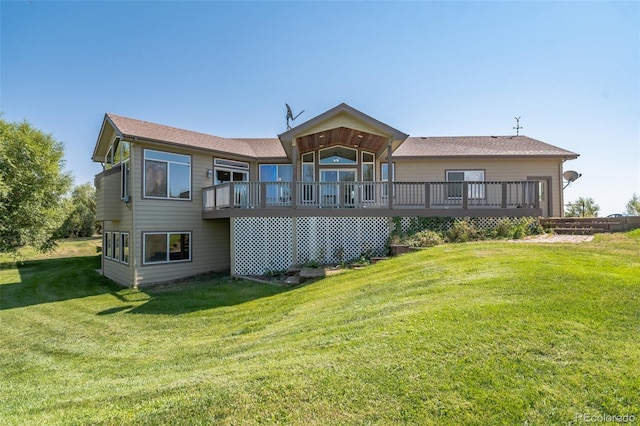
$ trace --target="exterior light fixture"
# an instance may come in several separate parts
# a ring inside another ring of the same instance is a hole
[[[212,169],[208,169],[207,172],[207,176],[208,178],[212,178],[213,177],[213,173]]]

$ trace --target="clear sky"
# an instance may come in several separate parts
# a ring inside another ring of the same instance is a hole
[[[622,211],[634,192],[640,195],[640,2],[277,2],[51,1],[0,1],[1,46],[0,79],[0,110],[7,121],[27,121],[65,143],[67,169],[74,175],[76,184],[91,182],[101,167],[90,160],[105,111],[225,137],[274,137],[285,130],[285,101],[296,111],[305,110],[297,125],[343,102],[413,136],[513,135],[514,116],[521,116],[522,134],[580,153],[579,159],[565,163],[565,169],[576,170],[584,175],[565,191],[565,201],[592,196],[601,207],[601,215]]]

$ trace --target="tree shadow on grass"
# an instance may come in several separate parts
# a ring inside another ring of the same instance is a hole
[[[144,289],[145,293],[150,296],[149,300],[145,303],[136,307],[128,312],[132,314],[151,314],[178,315],[197,311],[238,305],[262,298],[268,297],[292,290],[292,289],[233,279],[232,277],[219,275],[192,279],[168,288],[159,287]]]
[[[4,310],[80,298],[109,293],[119,288],[116,284],[98,274],[96,270],[100,265],[100,259],[96,256],[86,256],[84,257],[76,257],[35,260],[18,263],[17,268],[19,279],[14,282],[0,285],[0,310]],[[4,265],[2,272],[9,273],[12,268],[8,268]]]

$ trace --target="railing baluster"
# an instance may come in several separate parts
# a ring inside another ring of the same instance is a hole
[[[444,209],[449,208],[475,209],[490,208],[506,209],[521,208],[540,208],[539,181],[504,181],[482,182],[466,181],[464,182],[393,182],[390,193],[386,182],[229,182],[202,189],[203,199],[202,210],[209,211],[225,208],[235,209],[242,208],[274,208],[293,207],[293,201],[297,200],[297,207],[316,208],[388,208],[388,197],[392,197],[392,205],[396,208]]]

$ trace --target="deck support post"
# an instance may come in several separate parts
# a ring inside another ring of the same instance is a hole
[[[229,208],[233,210],[236,206],[236,197],[234,183],[232,180],[230,183],[229,181]]]
[[[468,195],[469,183],[466,181],[464,181],[462,187],[462,209],[467,211],[468,207]]]
[[[260,185],[260,207],[262,208],[266,208],[267,190],[266,182],[261,182]]]
[[[507,206],[507,199],[508,183],[506,182],[502,182],[501,188],[502,186],[501,197],[501,206],[502,208],[506,208]]]
[[[424,198],[425,202],[424,205],[425,209],[429,209],[430,207],[430,193],[431,193],[430,189],[431,185],[429,182],[425,182],[424,193]]]

